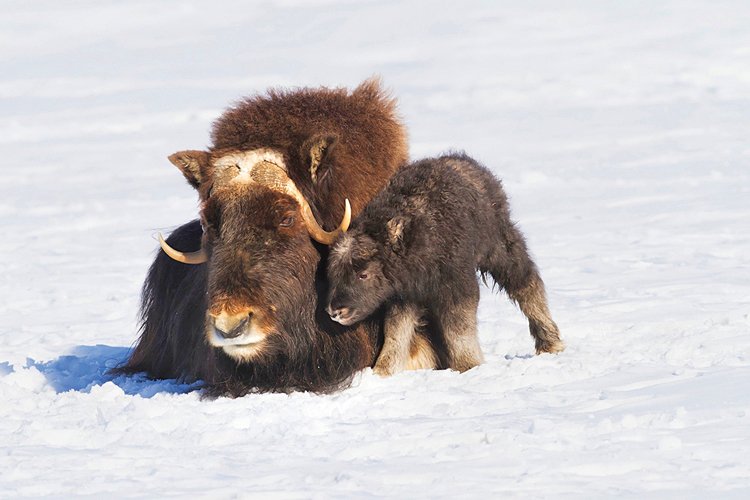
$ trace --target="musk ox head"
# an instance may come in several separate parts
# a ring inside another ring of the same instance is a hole
[[[404,252],[404,232],[408,219],[398,216],[390,219],[383,227],[371,224],[362,224],[358,221],[349,233],[339,236],[333,245],[328,257],[327,272],[329,287],[326,311],[333,320],[343,325],[352,325],[369,316],[396,293],[396,280],[394,274],[394,264]]]
[[[170,156],[170,161],[177,166],[199,194],[201,224],[203,228],[202,247],[198,252],[185,253],[162,242],[163,251],[179,262],[209,266],[205,331],[207,341],[241,363],[282,355],[289,344],[287,336],[317,328],[315,276],[324,246],[315,245],[314,241],[328,245],[347,227],[352,214],[362,209],[407,157],[405,132],[395,116],[394,101],[383,94],[376,81],[367,81],[350,93],[342,89],[307,89],[285,92],[272,91],[268,95],[250,98],[225,113],[213,126],[213,147],[207,151],[182,151]]]

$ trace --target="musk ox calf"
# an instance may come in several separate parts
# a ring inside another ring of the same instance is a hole
[[[478,342],[476,316],[479,298],[478,269],[485,280],[488,274],[518,305],[527,318],[537,353],[556,353],[565,349],[558,328],[549,313],[543,281],[527,250],[525,239],[510,219],[508,201],[500,183],[487,169],[465,155],[450,155],[409,164],[394,175],[387,186],[365,208],[348,231],[335,241],[328,258],[329,291],[327,311],[332,319],[344,325],[356,324],[385,305],[386,315],[384,344],[374,370],[384,375],[411,368],[449,368],[465,371],[481,363],[483,358]]]

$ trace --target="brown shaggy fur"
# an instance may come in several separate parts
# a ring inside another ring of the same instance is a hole
[[[306,198],[318,211],[322,221],[330,228],[335,227],[340,220],[344,199],[348,197],[352,205],[353,214],[359,213],[366,204],[383,186],[388,177],[408,160],[408,144],[405,130],[396,113],[395,100],[387,96],[375,78],[363,83],[350,93],[344,88],[335,89],[321,88],[290,91],[270,90],[267,95],[247,98],[226,112],[212,127],[213,153],[223,150],[250,150],[260,148],[278,149],[285,152],[287,165],[293,165],[289,175]],[[314,180],[309,168],[315,159],[311,157],[311,152],[319,158],[324,155],[324,161],[317,167]]]
[[[353,215],[358,213],[408,157],[406,134],[395,113],[395,102],[380,89],[378,82],[370,79],[352,91],[325,88],[270,92],[243,100],[219,118],[212,129],[213,146],[207,151],[182,151],[169,158],[198,190],[202,202],[201,220],[183,225],[168,238],[168,244],[181,251],[193,251],[203,244],[211,255],[208,263],[193,267],[175,262],[159,251],[143,287],[141,336],[128,362],[117,371],[128,373],[145,371],[150,377],[206,381],[206,394],[238,396],[249,392],[303,390],[326,392],[345,386],[356,371],[373,364],[382,339],[382,316],[348,329],[332,322],[320,307],[325,291],[323,263],[327,248],[313,243],[299,222],[299,205],[289,196],[252,185],[231,192],[214,185],[214,162],[230,152],[266,149],[281,153],[289,176],[309,202],[317,218],[328,230],[338,225],[346,197],[351,201]],[[231,358],[221,349],[211,347],[206,343],[208,311],[246,310],[268,334],[260,351],[247,361]]]

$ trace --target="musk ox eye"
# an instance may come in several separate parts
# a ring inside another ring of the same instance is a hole
[[[289,215],[283,218],[279,225],[282,227],[290,227],[294,224],[295,220],[294,216]]]
[[[358,274],[358,279],[363,280],[367,280],[370,276],[367,272],[362,272]]]

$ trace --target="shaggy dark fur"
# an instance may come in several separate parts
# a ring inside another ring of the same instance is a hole
[[[226,112],[214,125],[210,151],[184,151],[170,156],[192,186],[197,187],[202,202],[201,219],[181,226],[166,241],[180,251],[194,251],[203,245],[210,253],[209,263],[193,266],[177,263],[159,251],[143,287],[140,338],[128,362],[117,370],[124,373],[145,372],[153,378],[204,379],[206,394],[239,396],[251,392],[303,390],[326,392],[346,386],[354,372],[373,364],[382,339],[382,317],[347,329],[331,321],[321,308],[325,287],[321,256],[328,249],[312,242],[300,219],[299,206],[290,196],[253,184],[238,191],[214,190],[213,161],[228,153],[265,148],[282,153],[289,176],[310,203],[317,219],[328,229],[338,226],[346,197],[351,201],[353,215],[360,211],[408,156],[405,131],[395,114],[395,102],[384,94],[376,81],[367,81],[350,93],[343,89],[304,89],[292,91],[270,91],[267,95],[248,98]],[[207,312],[220,309],[238,309],[249,308],[267,335],[261,349],[248,360],[238,360],[206,344]]]
[[[350,200],[353,214],[357,214],[381,188],[394,171],[408,161],[408,145],[406,132],[396,113],[396,102],[382,90],[378,80],[367,80],[354,90],[320,88],[289,91],[271,90],[267,94],[248,98],[231,108],[214,124],[212,132],[212,155],[228,150],[249,150],[259,148],[273,148],[284,152],[290,176],[305,197],[317,211],[318,219],[329,228],[336,227],[340,220],[345,197]],[[310,166],[317,162],[313,176]]]
[[[340,237],[331,249],[328,264],[329,291],[328,310],[333,319],[349,326],[382,309],[383,304],[400,309],[410,304],[425,311],[432,342],[441,366],[465,370],[483,361],[477,340],[476,315],[479,293],[476,271],[489,276],[518,304],[528,319],[537,352],[558,352],[564,349],[558,329],[549,314],[542,280],[528,253],[524,238],[511,220],[506,196],[499,181],[485,168],[466,155],[451,155],[416,162],[401,169],[355,220],[348,232]],[[409,354],[409,345],[392,338],[387,328],[382,358],[395,355],[390,350],[393,342],[402,357]],[[408,359],[386,360],[382,370],[387,373],[405,365]]]

